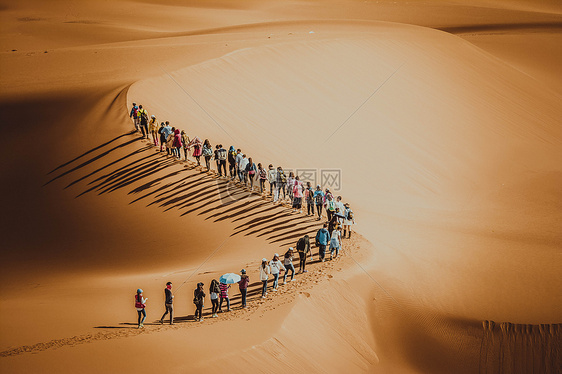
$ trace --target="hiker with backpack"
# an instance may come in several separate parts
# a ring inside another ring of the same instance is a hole
[[[322,228],[318,230],[315,239],[316,245],[319,249],[319,255],[320,261],[324,262],[325,260],[326,247],[328,244],[330,237],[330,235],[327,229],[327,223],[324,223]]]
[[[273,291],[277,291],[278,285],[278,281],[280,274],[281,270],[285,271],[286,269],[279,259],[279,254],[275,253],[273,258],[270,262],[269,264],[271,272],[274,278],[273,281]]]
[[[265,190],[265,182],[267,179],[267,172],[263,167],[261,163],[258,163],[258,173],[257,171],[258,176],[260,192],[261,195],[263,195]]]
[[[176,149],[174,146],[176,128],[172,126],[170,134],[167,137],[166,142],[167,152],[167,156],[175,157]]]
[[[212,318],[214,318],[218,317],[219,301],[218,302],[220,292],[219,283],[215,278],[211,282],[209,290],[211,302],[212,304]]]
[[[292,191],[293,190],[292,194],[293,202],[292,206],[293,210],[293,213],[302,213],[302,207],[303,187],[302,182],[300,182],[298,174],[294,179]]]
[[[186,163],[188,161],[189,151],[188,145],[190,142],[191,141],[183,129],[181,132],[181,140],[184,152],[185,159]]]
[[[328,222],[328,231],[330,235],[331,236],[333,232],[336,228],[338,224],[338,218],[336,215],[332,215],[329,221]]]
[[[158,136],[159,138],[158,131],[159,127],[158,126],[158,122],[155,116],[156,115],[151,115],[151,118],[149,122],[149,131],[152,137],[153,142],[154,146],[158,147]]]
[[[189,149],[193,148],[192,156],[195,157],[195,158],[197,162],[197,166],[200,166],[200,158],[202,154],[202,143],[201,139],[197,136],[195,136],[188,145]]]
[[[283,192],[283,199],[287,198],[286,197],[285,187],[287,182],[287,178],[281,166],[280,165],[277,169],[277,173],[276,188],[275,192],[274,203],[278,201],[280,198],[281,192]]]
[[[149,118],[148,113],[145,109],[144,110],[142,105],[139,105],[139,108],[137,114],[137,118],[139,119],[139,123],[143,138],[149,139],[148,138],[148,124]]]
[[[213,318],[217,318],[218,316],[217,311],[218,313],[219,307],[219,295],[221,291],[219,287],[219,283],[216,279],[212,279],[210,287],[209,285],[209,296],[211,299],[211,317]]]
[[[144,322],[146,318],[146,303],[148,299],[143,297],[143,290],[139,288],[138,290],[137,288],[137,292],[135,295],[135,307],[137,311],[138,315],[138,327],[139,329],[144,327]]]
[[[197,284],[197,288],[194,291],[194,296],[193,303],[195,304],[196,308],[194,319],[201,322],[203,319],[202,314],[202,310],[204,306],[204,299],[206,295],[205,295],[203,287],[204,283],[200,282]]]
[[[160,320],[161,325],[162,324],[164,323],[164,319],[169,312],[170,316],[170,325],[173,325],[173,302],[174,296],[171,291],[172,287],[172,282],[167,282],[166,284],[166,288],[164,289],[165,295],[165,312],[162,316]]]
[[[270,191],[269,195],[273,197],[273,192],[275,188],[276,184],[277,176],[277,171],[271,163],[268,168],[267,174],[267,178],[270,186]]]
[[[342,239],[344,239],[347,231],[349,240],[351,237],[351,226],[355,224],[355,220],[354,217],[353,212],[350,208],[350,204],[345,202],[344,206],[345,208],[344,213],[343,230],[343,234]]]
[[[166,144],[167,133],[168,131],[167,127],[170,126],[166,123],[162,122],[158,131],[158,132],[160,136],[160,152],[163,152],[163,148]],[[170,129],[171,131],[171,126]]]
[[[203,142],[202,154],[205,159],[206,169],[207,167],[207,172],[210,172],[210,161],[213,155],[213,151],[209,139],[205,139],[204,144]]]
[[[307,207],[307,216],[314,216],[314,200],[313,198],[314,192],[311,186],[311,182],[307,182],[307,186],[304,195],[306,201]]]
[[[299,255],[299,273],[305,273],[308,271],[305,269],[306,263],[306,258],[309,252],[312,260],[312,254],[310,250],[310,242],[309,237],[310,236],[306,235],[305,236],[299,239],[296,244],[296,248]]]
[[[294,255],[294,251],[293,247],[290,247],[286,253],[284,255],[284,263],[285,271],[283,279],[283,284],[286,284],[288,272],[291,271],[291,277],[290,281],[294,281],[295,269],[293,263]]]
[[[271,272],[270,267],[266,258],[263,258],[261,264],[259,268],[260,275],[260,279],[262,282],[262,298],[266,298],[267,294],[267,284],[269,276]]]
[[[224,171],[224,176],[226,179],[227,175],[226,165],[227,161],[227,153],[226,149],[223,148],[222,143],[217,146],[216,154],[215,158],[217,162],[217,168],[219,175],[219,177],[222,177]]]
[[[130,117],[133,121],[135,128],[136,131],[139,131],[138,116],[138,108],[137,104],[133,102],[132,104],[132,108],[130,112]]]
[[[253,184],[255,175],[256,175],[257,169],[256,165],[253,162],[252,158],[248,158],[248,163],[246,167],[246,171],[248,176],[250,187],[250,191],[253,191]]]
[[[249,277],[246,273],[246,269],[242,269],[241,272],[241,280],[238,282],[239,288],[241,295],[241,304],[242,308],[246,308],[247,304],[246,300],[247,298],[247,290],[249,285],[249,281],[250,281]]]
[[[322,213],[322,209],[324,202],[324,193],[321,189],[321,185],[317,185],[316,190],[315,192],[314,190],[313,198],[315,202],[316,207],[318,216],[317,220],[321,220]]]
[[[231,180],[234,180],[235,177],[237,172],[236,169],[237,161],[236,163],[236,158],[237,154],[236,151],[233,146],[230,146],[229,150],[228,151],[228,156],[229,172]]]

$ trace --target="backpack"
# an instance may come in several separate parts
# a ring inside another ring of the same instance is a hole
[[[305,247],[305,243],[304,238],[300,238],[297,242],[296,247],[297,251],[300,252],[304,252]]]
[[[158,133],[162,135],[164,132],[164,130],[165,126],[161,126],[159,130],[158,129]]]
[[[203,156],[207,157],[212,156],[213,153],[212,152],[211,148],[204,146],[203,149]]]
[[[346,219],[349,220],[353,220],[353,212],[349,209],[347,210]]]
[[[282,183],[286,183],[287,181],[287,177],[285,175],[284,171],[280,171],[279,173],[280,179]]]
[[[147,112],[143,109],[143,111],[141,113],[141,124],[144,125],[148,124],[148,116]]]
[[[217,150],[217,159],[223,161],[225,161],[227,157],[227,152],[226,150],[221,148],[222,149]]]
[[[318,195],[317,193],[315,200],[316,200],[316,204],[318,205],[322,205],[323,201],[323,197],[321,193],[319,193]]]
[[[266,170],[262,168],[259,172],[259,178],[264,180],[267,179],[267,174]]]

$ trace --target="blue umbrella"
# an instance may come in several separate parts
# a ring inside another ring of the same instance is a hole
[[[223,275],[219,278],[219,282],[221,283],[228,284],[232,284],[237,283],[241,280],[241,276],[237,274],[233,273],[228,273]]]

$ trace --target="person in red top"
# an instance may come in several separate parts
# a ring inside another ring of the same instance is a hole
[[[230,311],[230,303],[228,295],[228,290],[231,286],[224,283],[220,283],[219,286],[220,292],[219,299],[220,297],[219,309],[219,313],[222,313],[222,308],[223,300],[227,299],[226,300],[227,306],[227,311]]]
[[[143,290],[139,288],[135,296],[135,307],[137,311],[138,315],[138,327],[139,329],[144,327],[144,325],[143,324],[146,318],[146,310],[145,312],[147,298],[143,298]]]
[[[246,273],[246,269],[242,269],[241,272],[241,279],[238,283],[239,285],[239,289],[241,293],[242,299],[242,308],[246,308],[246,302],[247,290],[249,283],[249,277]]]

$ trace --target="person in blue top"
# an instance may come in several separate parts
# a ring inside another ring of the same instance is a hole
[[[320,185],[317,185],[316,190],[315,192],[314,190],[313,198],[315,202],[317,210],[318,218],[317,220],[321,220],[322,213],[322,209],[324,202],[324,193],[322,190]]]
[[[138,114],[137,116],[138,111],[138,107],[136,103],[132,103],[132,108],[130,112],[130,118],[134,119],[133,120],[136,131],[140,130],[139,129],[138,122]]]
[[[318,231],[315,239],[316,245],[319,249],[319,256],[321,261],[324,262],[325,260],[325,256],[326,246],[328,245],[329,237],[330,237],[329,233],[327,229],[327,225],[328,224],[324,223],[323,227],[320,229]]]

